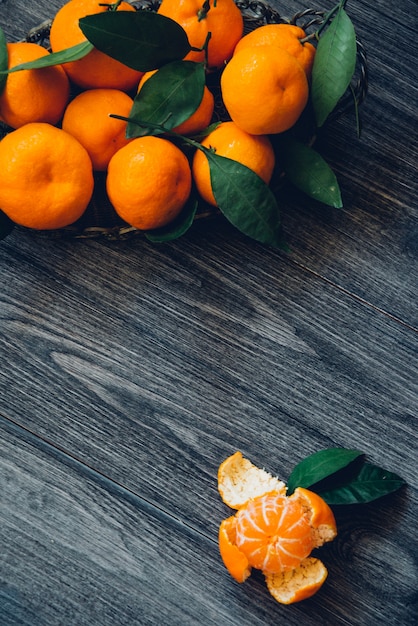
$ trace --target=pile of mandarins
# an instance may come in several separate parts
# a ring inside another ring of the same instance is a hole
[[[188,157],[168,135],[127,138],[126,127],[135,96],[154,72],[139,72],[93,48],[84,58],[59,65],[10,73],[0,97],[0,119],[13,129],[0,143],[0,209],[16,224],[35,229],[60,229],[77,221],[84,213],[92,197],[95,171],[106,172],[106,189],[110,202],[123,221],[140,230],[152,230],[169,224],[178,216],[190,196],[193,183],[205,202],[217,206],[212,192],[208,160],[201,149]],[[205,62],[208,75],[215,68],[219,71],[222,100],[231,119],[204,134],[213,119],[214,99],[212,92],[205,87],[200,105],[191,116],[174,130],[183,136],[204,135],[203,145],[250,168],[266,183],[270,181],[275,163],[275,155],[268,135],[285,132],[297,122],[308,101],[309,83],[315,52],[315,47],[305,40],[306,34],[300,27],[287,24],[271,24],[259,27],[244,36],[242,14],[233,0],[219,0],[215,2],[163,0],[157,12],[174,20],[183,27],[193,48],[202,48],[210,32],[207,52],[192,50],[184,59],[198,63]],[[54,15],[50,33],[51,51],[56,53],[86,41],[78,22],[83,17],[106,11],[110,8],[96,0],[70,0]],[[47,50],[34,43],[7,43],[9,68],[49,54]],[[117,11],[135,11],[128,2],[117,4]],[[76,97],[69,97],[75,85],[77,93]]]

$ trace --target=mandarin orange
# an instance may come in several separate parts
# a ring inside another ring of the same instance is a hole
[[[84,89],[97,88],[112,88],[127,91],[135,88],[143,73],[132,69],[94,48],[90,53],[77,61],[66,63],[63,66],[71,80],[77,85]],[[79,26],[79,20],[86,16],[108,11],[109,5],[96,0],[70,0],[55,14],[50,31],[50,44],[53,52],[58,52],[86,41],[86,39]],[[125,1],[119,5],[118,10],[127,11],[135,11],[134,7]]]
[[[275,157],[272,145],[267,136],[257,136],[251,135],[241,129],[232,121],[222,123],[213,131],[207,135],[201,143],[206,148],[214,150],[219,155],[237,161],[252,170],[268,184],[271,179],[275,163]],[[203,151],[197,150],[194,156],[192,166],[193,177],[199,193],[203,199],[211,205],[216,206],[216,201],[213,194],[210,177],[209,161]]]
[[[124,92],[114,89],[90,89],[82,92],[75,97],[66,108],[61,127],[76,138],[88,152],[93,164],[93,170],[102,171],[106,170],[111,157],[130,141],[126,137],[126,122],[109,116],[113,114],[128,117],[133,104],[133,99]]]
[[[134,139],[127,145],[116,152],[109,162],[106,186],[109,198],[119,216],[129,224],[140,230],[156,229],[166,225],[175,219],[187,201],[191,191],[191,172],[187,158],[179,148],[169,141],[159,137],[147,136]]]
[[[233,0],[212,0],[208,3],[201,0],[163,0],[157,12],[172,19],[181,25],[186,32],[191,46],[195,48],[203,48],[209,32],[210,38],[208,48],[208,68],[220,68],[232,55],[235,47],[243,33],[243,18],[241,12]],[[196,50],[190,52],[185,58],[189,60],[201,62],[205,61],[205,52]]]
[[[14,72],[9,74],[3,91],[0,96],[0,118],[8,125],[15,129],[32,122],[42,122],[57,124],[61,119],[70,95],[70,85],[66,74],[60,65],[40,69],[24,70]],[[41,58],[48,55],[49,51],[34,43],[19,42],[6,44],[9,60],[9,68]]]
[[[272,45],[245,47],[236,53],[226,66],[221,76],[221,89],[223,101],[232,120],[243,130],[251,134],[272,134],[284,132],[296,123],[308,103],[309,89],[306,74],[299,62],[285,50]]]
[[[0,143],[0,207],[13,222],[29,228],[50,230],[62,228],[75,222],[84,212],[92,196],[94,184],[91,161],[86,150],[76,139],[64,131],[46,123],[29,123],[10,133]]]
[[[316,49],[310,42],[306,42],[302,43],[306,37],[306,33],[301,27],[290,24],[266,24],[255,29],[243,37],[238,43],[234,51],[234,55],[244,48],[268,45],[272,45],[284,49],[297,59],[304,69],[308,77],[311,75]]]

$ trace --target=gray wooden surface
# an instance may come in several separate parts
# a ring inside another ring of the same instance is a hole
[[[417,261],[418,243],[417,176],[417,52],[413,41],[418,13],[416,1],[404,0],[395,8],[389,0],[351,0],[346,7],[368,52],[371,92],[362,108],[363,134],[356,139],[352,117],[334,121],[319,146],[339,176],[345,203],[342,212],[322,208],[293,193],[285,192],[282,201],[290,255],[259,246],[218,220],[198,224],[180,241],[157,246],[140,239],[123,242],[45,240],[17,231],[0,243],[1,290],[0,303],[0,625],[204,625],[411,625],[417,623],[418,563],[416,537],[417,499],[416,427],[417,407]],[[284,480],[301,457],[331,445],[362,449],[371,461],[402,475],[409,484],[401,492],[368,506],[337,511],[339,537],[320,551],[330,575],[322,590],[311,600],[285,608],[271,599],[260,576],[254,575],[242,586],[231,580],[220,560],[216,541],[218,524],[229,512],[217,496],[216,473],[219,462],[237,449]],[[0,2],[0,24],[11,41],[51,14],[60,1]],[[302,4],[285,0],[273,3],[285,16],[307,7],[330,9],[332,2]]]

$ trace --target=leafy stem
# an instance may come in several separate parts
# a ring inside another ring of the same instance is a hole
[[[206,18],[207,15],[211,7],[211,5],[210,0],[205,0],[205,1],[202,6],[197,13],[198,21],[201,21]],[[216,0],[214,0],[213,5],[215,9],[216,7]]]
[[[111,118],[117,119],[145,128],[155,130],[181,140],[185,143],[204,152],[209,150],[203,146],[198,142],[189,137],[178,133],[166,127],[162,124],[154,123],[150,121],[146,121],[123,116],[116,114],[110,114]]]
[[[346,4],[348,0],[340,0],[337,4],[333,6],[327,14],[325,14],[323,21],[317,30],[314,32],[301,39],[300,42],[302,44],[309,42],[313,40],[319,40],[319,38],[324,29],[326,28],[336,13],[341,10],[344,9]]]
[[[122,0],[116,0],[116,2],[110,4],[108,3],[99,3],[99,6],[103,6],[108,8],[109,11],[117,11],[117,10],[122,2]]]
[[[205,42],[203,43],[202,47],[198,47],[190,46],[191,51],[200,52],[204,51],[205,55],[205,66],[207,67],[209,66],[208,59],[208,48],[210,40],[213,34],[209,31],[206,36]]]
[[[347,0],[340,0],[325,16],[323,22],[316,33],[316,37],[319,38],[320,35],[334,16],[335,14],[344,9],[347,2]]]
[[[211,7],[210,6],[210,0],[205,0],[205,1],[202,6],[199,10],[197,14],[198,20],[199,22],[206,18],[207,14],[209,11]]]

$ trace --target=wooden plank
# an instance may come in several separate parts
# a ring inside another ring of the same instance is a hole
[[[0,532],[2,551],[0,617],[1,625],[114,624],[199,624],[203,615],[205,624],[239,624],[239,619],[262,625],[266,609],[257,614],[263,591],[260,584],[253,594],[261,597],[252,605],[238,602],[239,595],[228,589],[223,590],[216,544],[130,493],[22,432],[2,423],[1,454],[1,519]],[[234,605],[238,617],[230,619],[229,612]]]
[[[292,465],[308,452],[332,444],[361,448],[414,482],[415,472],[409,461],[414,455],[415,434],[409,421],[417,410],[416,334],[278,258],[258,246],[248,246],[243,264],[243,249],[218,235],[203,249],[178,243],[161,248],[145,244],[141,252],[132,242],[117,248],[95,244],[51,243],[36,246],[30,238],[13,237],[0,248],[0,261],[4,269],[5,292],[0,296],[2,316],[0,345],[9,365],[2,378],[3,404],[11,418],[63,445],[104,472],[114,471],[114,479],[138,486],[145,497],[161,499],[182,517],[192,516],[206,528],[208,502],[201,501],[202,485],[212,501],[216,498],[214,480],[217,464],[237,446],[253,452],[263,464],[278,459],[273,470],[286,477]],[[185,483],[194,493],[190,500],[182,498]]]
[[[417,574],[410,543],[414,541],[414,520],[393,508],[404,506],[399,496],[386,505],[339,517],[341,539],[321,552],[329,568],[329,577],[323,589],[314,599],[289,607],[282,607],[270,597],[260,576],[254,575],[243,585],[235,584],[221,565],[214,539],[206,537],[122,488],[64,455],[56,449],[1,419],[0,494],[0,542],[1,548],[0,619],[3,626],[73,624],[188,625],[229,625],[279,623],[284,620],[290,626],[327,626],[393,623],[414,624],[414,598]],[[386,621],[389,613],[394,622]]]

